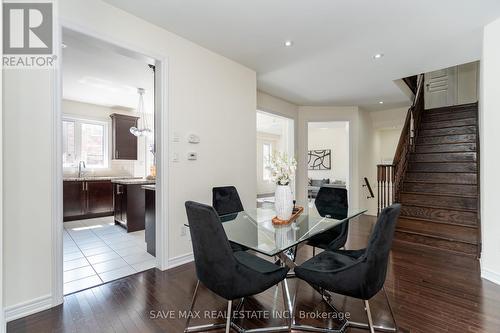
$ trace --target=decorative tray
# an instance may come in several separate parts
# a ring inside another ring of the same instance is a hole
[[[276,216],[272,218],[272,224],[275,225],[286,225],[291,223],[294,221],[301,215],[304,210],[304,208],[299,206],[297,206],[293,209],[291,217],[287,220],[282,220],[280,219]]]

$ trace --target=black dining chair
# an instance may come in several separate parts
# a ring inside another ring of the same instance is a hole
[[[346,218],[348,213],[348,198],[347,189],[331,187],[321,187],[315,200],[315,205],[318,212],[322,217],[332,217],[330,218],[341,220]],[[345,221],[339,225],[332,228],[324,232],[311,237],[307,242],[307,245],[313,246],[313,257],[315,254],[315,250],[316,248],[336,250],[344,247],[348,237],[349,221]]]
[[[212,203],[219,216],[237,213],[245,210],[244,209],[239,196],[237,189],[233,186],[225,186],[223,187],[216,187],[212,188]]]
[[[234,220],[239,212],[244,211],[237,189],[233,186],[226,186],[222,187],[216,187],[212,188],[212,205],[215,209],[220,217],[222,222]],[[245,251],[249,249],[246,247],[230,242],[233,251]]]
[[[185,332],[202,331],[224,327],[228,333],[231,326],[231,312],[233,300],[258,294],[279,283],[285,279],[289,269],[277,265],[244,251],[233,252],[218,215],[213,207],[188,200],[185,204],[193,248],[196,271],[198,280],[192,300],[190,311],[192,311],[195,304],[198,289],[200,282],[210,290],[228,301],[226,325],[213,325],[197,326],[193,328],[189,328],[189,317],[186,325]]]
[[[389,256],[393,241],[396,225],[401,209],[400,204],[394,204],[382,211],[373,230],[367,248],[360,250],[326,250],[305,262],[294,270],[297,277],[307,282],[318,290],[325,290],[339,294],[363,300],[368,319],[368,327],[372,333],[375,332],[369,304],[370,299],[383,289],[394,321],[394,316],[384,288]]]

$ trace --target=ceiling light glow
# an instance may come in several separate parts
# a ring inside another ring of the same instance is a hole
[[[380,59],[385,56],[384,55],[383,53],[382,53],[378,53],[374,55],[373,58],[376,59]]]
[[[288,40],[284,42],[284,46],[286,47],[290,47],[293,46],[293,41],[289,40]]]
[[[384,102],[383,101],[379,101],[379,104],[384,104]]]

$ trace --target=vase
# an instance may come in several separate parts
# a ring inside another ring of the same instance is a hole
[[[293,206],[293,198],[291,188],[289,185],[277,185],[275,192],[275,208],[278,218],[282,220],[288,220],[292,216]]]

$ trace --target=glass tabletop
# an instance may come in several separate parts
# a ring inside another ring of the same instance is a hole
[[[322,217],[314,207],[310,207],[308,213],[304,212],[291,224],[276,226],[272,224],[272,218],[276,216],[276,212],[271,208],[259,208],[238,213],[221,216],[221,220],[228,239],[233,242],[258,252],[269,256],[273,256],[310,238],[315,235],[332,228],[348,220],[365,213],[367,209],[350,208],[346,211],[335,216],[326,215]]]

